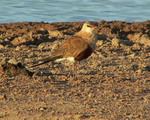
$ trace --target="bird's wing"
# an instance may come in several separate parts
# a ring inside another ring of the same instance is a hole
[[[64,50],[64,53],[63,57],[72,57],[76,58],[79,54],[84,53],[84,51],[86,51],[89,47],[90,46],[85,40],[80,37],[71,37],[73,38],[69,40],[64,42],[60,48],[60,49]],[[89,49],[92,50],[92,49],[93,48]]]

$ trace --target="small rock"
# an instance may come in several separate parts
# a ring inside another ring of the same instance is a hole
[[[98,40],[100,41],[97,41],[96,45],[97,43],[97,46],[102,46],[103,45],[103,41],[102,40]]]
[[[132,35],[132,37],[128,36],[133,39],[130,39],[134,42],[138,43],[143,44],[146,46],[150,46],[150,39],[148,35],[146,34],[138,33],[134,33],[136,34]]]
[[[27,40],[26,39],[22,37],[17,37],[19,38],[16,38],[10,42],[15,46],[19,45],[19,44],[27,42]]]
[[[30,58],[30,57],[34,56],[34,52],[27,52],[29,53],[28,57]]]
[[[9,60],[8,63],[14,64],[17,65],[19,63],[16,61],[17,60],[13,58]]]
[[[51,51],[53,51],[57,49],[58,49],[59,45],[59,42],[55,42],[55,43],[52,47]]]
[[[140,69],[137,70],[138,74],[141,74],[142,70]]]
[[[120,45],[120,39],[119,39],[115,37],[115,38],[112,39],[112,45],[115,47],[119,47]]]
[[[39,110],[42,111],[46,110],[48,108],[46,107],[40,107]]]
[[[138,44],[134,44],[131,48],[132,51],[140,51],[141,49],[140,45]]]
[[[131,54],[127,56],[133,58],[137,55],[135,53]]]
[[[0,49],[4,49],[4,46],[0,44]]]
[[[24,67],[21,63],[14,64],[7,62],[5,63],[0,65],[0,72],[2,73],[3,72],[8,75],[27,75],[31,76],[35,73],[33,72],[31,72]]]
[[[21,50],[21,47],[19,46],[17,46],[15,50]]]
[[[5,64],[7,61],[7,59],[5,58],[0,61],[0,65]]]
[[[59,31],[48,31],[49,33],[49,35],[53,36],[62,37],[63,35],[63,33]]]

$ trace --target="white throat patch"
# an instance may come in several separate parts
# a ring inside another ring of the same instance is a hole
[[[93,30],[90,29],[92,28],[88,28],[85,30],[87,33],[91,33],[92,35],[93,31]]]

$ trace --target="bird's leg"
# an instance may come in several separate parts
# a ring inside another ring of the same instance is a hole
[[[74,80],[78,79],[77,78],[77,62],[74,62],[74,67],[73,70],[74,68],[73,73]]]

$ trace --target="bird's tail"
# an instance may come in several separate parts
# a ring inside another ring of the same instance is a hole
[[[35,64],[29,67],[35,67],[49,62],[52,61],[52,62],[56,60],[57,59],[61,58],[61,56],[57,56],[55,57],[51,57],[53,58],[49,57],[35,61],[35,62],[32,63]]]

